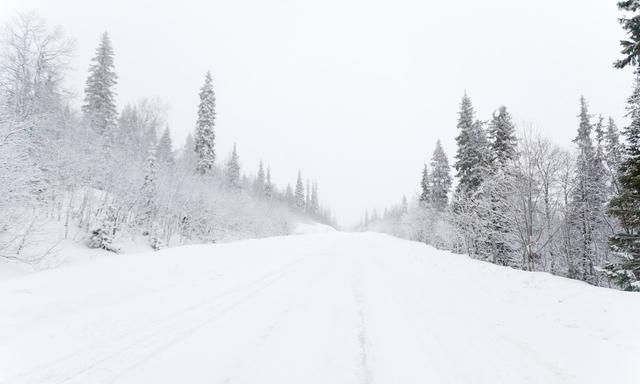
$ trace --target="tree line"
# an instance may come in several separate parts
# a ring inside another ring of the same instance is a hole
[[[216,100],[211,73],[206,73],[199,95],[200,100],[194,128],[181,148],[175,148],[166,117],[166,105],[159,100],[146,98],[117,110],[116,88],[119,80],[115,68],[115,54],[108,33],[103,34],[90,64],[81,107],[74,107],[75,95],[65,85],[74,48],[73,40],[66,37],[60,28],[50,28],[35,12],[17,15],[6,23],[0,35],[0,256],[36,263],[41,256],[27,256],[20,253],[43,223],[54,221],[63,225],[65,238],[85,238],[89,246],[118,252],[118,238],[144,236],[154,250],[170,244],[195,243],[289,233],[297,220],[312,220],[333,224],[331,213],[320,205],[318,184],[314,181],[305,181],[299,172],[294,189],[290,185],[281,189],[272,182],[272,169],[261,161],[252,176],[243,172],[237,146],[222,162],[216,150]]]

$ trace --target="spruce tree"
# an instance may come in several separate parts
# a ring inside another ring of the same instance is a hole
[[[304,210],[305,206],[305,192],[304,185],[302,179],[301,173],[299,170],[298,174],[295,191],[295,207],[301,210]]]
[[[427,164],[424,164],[422,174],[420,185],[421,191],[419,198],[419,200],[423,205],[431,200],[431,184],[428,172]]]
[[[452,182],[448,160],[439,139],[436,143],[436,147],[433,153],[430,165],[432,170],[431,179],[431,196],[434,208],[439,212],[443,212],[446,208],[448,204],[448,195],[451,188]]]
[[[84,102],[82,109],[90,126],[101,137],[102,143],[106,148],[110,148],[115,138],[115,132],[117,125],[117,114],[115,100],[115,93],[114,89],[117,83],[118,78],[114,70],[114,54],[108,34],[104,32],[101,37],[99,45],[93,58],[89,70],[89,75],[86,81]]]
[[[228,187],[236,190],[241,188],[240,177],[240,170],[239,157],[237,151],[235,143],[231,155],[226,165],[225,172],[225,176],[226,182]]]
[[[636,77],[633,94],[629,97],[627,110],[631,119],[630,124],[624,129],[623,133],[627,141],[624,151],[624,156],[620,167],[619,190],[609,203],[609,213],[618,219],[622,229],[609,238],[613,249],[622,253],[622,261],[610,267],[619,284],[629,290],[632,286],[633,281],[640,280],[640,72]]]
[[[195,143],[195,150],[197,157],[196,172],[201,175],[209,175],[213,173],[215,160],[215,151],[214,147],[215,143],[215,103],[216,101],[210,72],[207,72],[204,84],[199,93],[200,101],[198,109],[198,117],[196,126]]]
[[[480,185],[486,176],[488,158],[486,134],[482,126],[482,122],[474,120],[474,112],[471,100],[465,92],[460,105],[460,109],[457,127],[459,131],[456,141],[458,146],[457,150],[455,166],[459,182],[457,188],[463,195],[468,196],[474,193]]]
[[[517,140],[515,134],[515,128],[510,114],[507,110],[505,106],[500,106],[497,113],[494,113],[488,128],[488,133],[490,144],[491,161],[494,168],[498,168],[505,169],[509,162],[515,158],[516,152]]]
[[[617,68],[623,68],[628,65],[635,66],[639,65],[640,47],[640,13],[640,1],[636,0],[624,0],[617,3],[618,9],[622,11],[630,12],[632,13],[631,17],[623,17],[619,19],[623,29],[628,34],[628,39],[619,41],[622,48],[621,52],[623,57],[615,62],[614,65]]]

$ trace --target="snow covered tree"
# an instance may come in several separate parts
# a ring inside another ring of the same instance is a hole
[[[448,195],[451,188],[452,182],[448,160],[439,139],[436,143],[436,147],[433,153],[430,165],[432,170],[431,179],[431,195],[434,208],[439,212],[443,212],[446,208],[448,204]]]
[[[274,187],[271,178],[271,174],[270,167],[267,167],[266,178],[264,189],[264,193],[267,200],[270,200],[273,196],[273,191]]]
[[[619,284],[628,289],[634,281],[640,280],[640,74],[637,74],[633,94],[629,97],[627,109],[631,119],[630,124],[624,129],[623,133],[627,141],[620,169],[619,188],[618,192],[611,200],[608,212],[619,220],[622,228],[609,239],[613,249],[621,253],[621,261],[609,266]]]
[[[581,96],[578,134],[574,141],[578,146],[576,169],[575,184],[572,196],[571,209],[571,221],[580,240],[576,248],[576,256],[581,262],[581,278],[585,281],[593,282],[595,256],[594,240],[595,232],[601,223],[604,200],[599,187],[599,180],[600,176],[596,167],[596,155],[591,136],[592,127],[585,98]]]
[[[295,207],[300,210],[304,210],[305,208],[305,190],[301,174],[299,170],[298,174],[295,191]]]
[[[118,216],[116,210],[112,205],[108,205],[102,212],[102,220],[100,225],[92,231],[87,244],[91,248],[97,248],[106,250],[112,252],[117,253],[121,250],[113,244],[117,231]]]
[[[510,114],[507,110],[505,106],[500,106],[497,113],[494,113],[488,128],[488,133],[490,144],[492,166],[495,168],[505,169],[514,158],[516,154],[517,139],[515,135],[515,128]]]
[[[117,115],[114,89],[117,84],[118,77],[114,70],[114,54],[108,34],[104,32],[101,37],[100,43],[92,60],[89,71],[89,76],[86,81],[84,103],[82,109],[90,125],[100,136],[103,144],[107,149],[111,146],[114,139],[117,122]]]
[[[169,128],[167,125],[158,143],[157,148],[157,160],[162,166],[166,168],[172,168],[175,164],[175,159],[172,146],[172,141]]]
[[[204,84],[199,94],[200,102],[198,109],[198,117],[196,126],[195,143],[195,151],[197,154],[197,161],[196,170],[199,175],[209,175],[213,173],[215,161],[215,134],[214,130],[215,126],[215,96],[210,72],[207,72]]]
[[[226,164],[225,171],[225,180],[228,187],[232,189],[237,190],[241,188],[240,177],[240,168],[239,157],[237,151],[235,143],[230,157]]]
[[[623,29],[627,34],[629,36],[627,40],[620,41],[622,49],[620,53],[624,56],[613,64],[617,68],[623,68],[629,65],[635,66],[639,64],[640,48],[640,14],[638,14],[640,10],[640,2],[637,0],[624,0],[622,1],[618,1],[617,5],[619,10],[633,13],[630,17],[621,17],[619,20]]]
[[[475,121],[474,112],[471,100],[465,92],[460,105],[460,109],[457,127],[459,131],[456,141],[458,146],[457,150],[455,166],[459,182],[457,188],[464,195],[469,195],[476,191],[486,176],[488,161],[487,143],[486,134],[480,121]]]
[[[150,233],[158,212],[157,202],[158,188],[158,167],[155,149],[150,149],[146,162],[144,182],[141,189],[141,195],[140,199],[141,203],[140,212],[138,220],[139,226],[143,228],[143,233],[146,234]]]
[[[423,204],[425,204],[431,201],[431,182],[429,176],[427,164],[424,164],[422,174],[420,185],[421,189],[421,192],[419,197],[419,201]]]
[[[624,150],[624,146],[620,142],[619,133],[614,120],[610,117],[606,128],[604,149],[605,153],[605,163],[609,179],[609,194],[611,195],[618,192],[619,186],[620,169],[622,162],[622,154]]]

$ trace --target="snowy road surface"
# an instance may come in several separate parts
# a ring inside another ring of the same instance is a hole
[[[225,245],[180,247],[152,254],[124,255],[10,279],[0,283],[0,383],[275,383],[279,384],[452,383],[640,383],[640,295],[592,287],[585,284],[540,273],[527,273],[499,267],[379,234],[348,234],[339,232],[245,241]]]

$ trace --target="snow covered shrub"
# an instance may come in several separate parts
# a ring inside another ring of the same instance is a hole
[[[101,225],[97,228],[93,229],[89,238],[87,245],[91,248],[98,248],[117,253],[119,252],[119,248],[114,245],[113,242],[115,238],[117,219],[116,213],[113,207],[109,206],[105,211]]]

